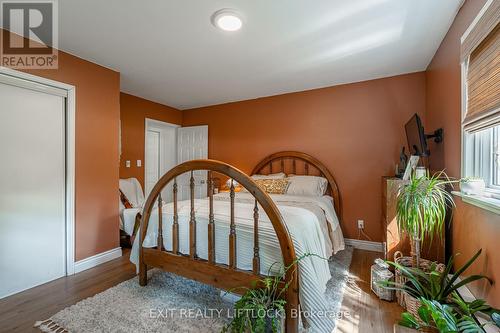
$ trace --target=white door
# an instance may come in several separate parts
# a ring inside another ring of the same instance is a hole
[[[196,126],[178,128],[177,135],[177,140],[178,162],[179,164],[189,160],[200,159],[208,159],[208,125]],[[206,182],[207,178],[207,171],[195,171],[193,174],[195,181],[195,198],[207,197],[207,186]],[[186,173],[179,177],[178,178],[179,200],[185,200],[190,198],[190,174]]]
[[[176,131],[179,126],[150,119],[146,119],[146,136],[145,159],[145,195],[148,196],[155,184],[163,175],[177,164],[177,136]],[[173,198],[172,184],[168,184],[162,192],[162,199],[167,202],[171,202]]]
[[[145,163],[145,194],[147,197],[158,180],[160,176],[160,132],[152,130],[146,130],[146,140]]]
[[[65,208],[65,98],[63,97],[2,83],[0,75],[0,151],[1,155],[0,166],[0,298],[53,280],[66,275]]]

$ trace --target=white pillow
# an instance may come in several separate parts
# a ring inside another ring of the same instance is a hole
[[[326,192],[328,186],[328,182],[326,178],[322,177],[314,176],[297,176],[289,176],[289,185],[286,194],[291,195],[319,196],[323,196]]]
[[[260,174],[255,174],[250,177],[255,180],[260,179],[281,179],[286,178],[286,174],[282,172],[278,173],[275,173],[266,175]]]

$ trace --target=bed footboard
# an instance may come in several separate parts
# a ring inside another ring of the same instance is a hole
[[[268,194],[261,190],[250,177],[229,164],[213,160],[193,160],[179,165],[167,172],[157,183],[152,190],[146,201],[140,224],[139,281],[142,286],[147,284],[147,267],[155,267],[207,284],[226,290],[244,286],[250,287],[254,281],[260,278],[260,265],[258,232],[259,210],[259,204],[272,223],[281,249],[284,265],[289,267],[296,259],[293,243],[277,207]],[[253,256],[253,269],[249,271],[240,270],[236,266],[236,245],[237,239],[234,209],[234,203],[235,193],[234,186],[230,186],[230,222],[228,238],[229,250],[229,265],[215,262],[215,232],[213,202],[213,173],[223,174],[233,179],[250,192],[255,197],[253,233],[254,237]],[[190,193],[191,207],[189,225],[189,254],[180,254],[179,249],[179,229],[177,207],[178,184],[175,178],[184,173],[191,173],[190,182]],[[196,235],[196,216],[194,206],[194,182],[193,171],[204,170],[208,171],[209,204],[208,231],[207,235]],[[296,269],[289,269],[282,284],[289,286],[285,295],[286,301],[286,332],[298,332],[298,275]],[[171,230],[172,236],[172,251],[166,251],[163,247],[163,235],[162,206],[161,191],[171,182],[173,182],[173,221]],[[159,211],[157,248],[143,248],[142,245],[145,238],[151,213],[156,204]],[[202,259],[197,256],[196,237],[207,237],[208,245],[208,256],[207,260]]]

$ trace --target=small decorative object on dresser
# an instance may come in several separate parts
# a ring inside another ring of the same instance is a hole
[[[405,149],[406,149],[403,145],[400,155],[400,161],[396,168],[396,177],[401,178],[402,178],[405,172],[407,165],[408,161],[408,157],[405,153]]]
[[[409,180],[418,163],[419,159],[419,156],[412,155],[410,158],[405,171],[402,179],[405,180]]]
[[[427,173],[427,168],[423,166],[417,166],[415,170],[415,177],[418,178],[425,177]]]
[[[383,287],[379,282],[386,281],[393,281],[394,274],[389,270],[389,265],[381,259],[377,258],[375,262],[371,267],[371,289],[380,299],[388,301],[393,301],[393,297],[394,293],[393,290],[388,289]]]

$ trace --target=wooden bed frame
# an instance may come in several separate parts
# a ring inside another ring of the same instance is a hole
[[[152,209],[158,204],[159,211],[157,248],[148,248],[140,247],[139,258],[139,284],[144,287],[147,283],[147,267],[157,267],[172,273],[226,290],[242,287],[251,287],[253,282],[261,278],[260,273],[259,241],[258,236],[259,204],[267,215],[276,233],[285,266],[291,265],[296,259],[293,243],[278,208],[269,195],[259,188],[251,178],[231,165],[216,160],[193,160],[181,164],[168,171],[155,185],[146,201],[140,223],[140,245],[145,238]],[[252,271],[244,271],[236,268],[236,244],[237,238],[235,226],[234,208],[235,188],[230,186],[230,229],[228,237],[229,247],[229,266],[215,262],[215,231],[213,205],[213,173],[221,174],[233,179],[248,190],[255,198],[254,211],[254,232],[253,265]],[[324,165],[313,157],[303,153],[290,151],[277,153],[267,157],[256,166],[253,173],[267,174],[280,171],[296,174],[307,174],[323,176],[329,181],[328,194],[334,198],[334,205],[340,220],[341,214],[341,203],[338,188],[332,175]],[[176,177],[190,171],[190,192],[191,208],[189,226],[189,238],[190,250],[188,255],[180,254],[179,249],[179,231],[177,207],[177,186]],[[196,235],[196,219],[194,205],[194,178],[192,173],[197,170],[208,170],[209,221],[208,221],[208,235]],[[298,331],[298,317],[290,315],[293,310],[297,311],[299,306],[297,270],[293,269],[288,271],[282,284],[290,285],[285,293],[286,307],[285,332],[294,333]],[[163,247],[161,193],[165,186],[173,180],[173,200],[172,251],[166,251]],[[196,248],[196,236],[208,238],[208,261],[197,257]]]

